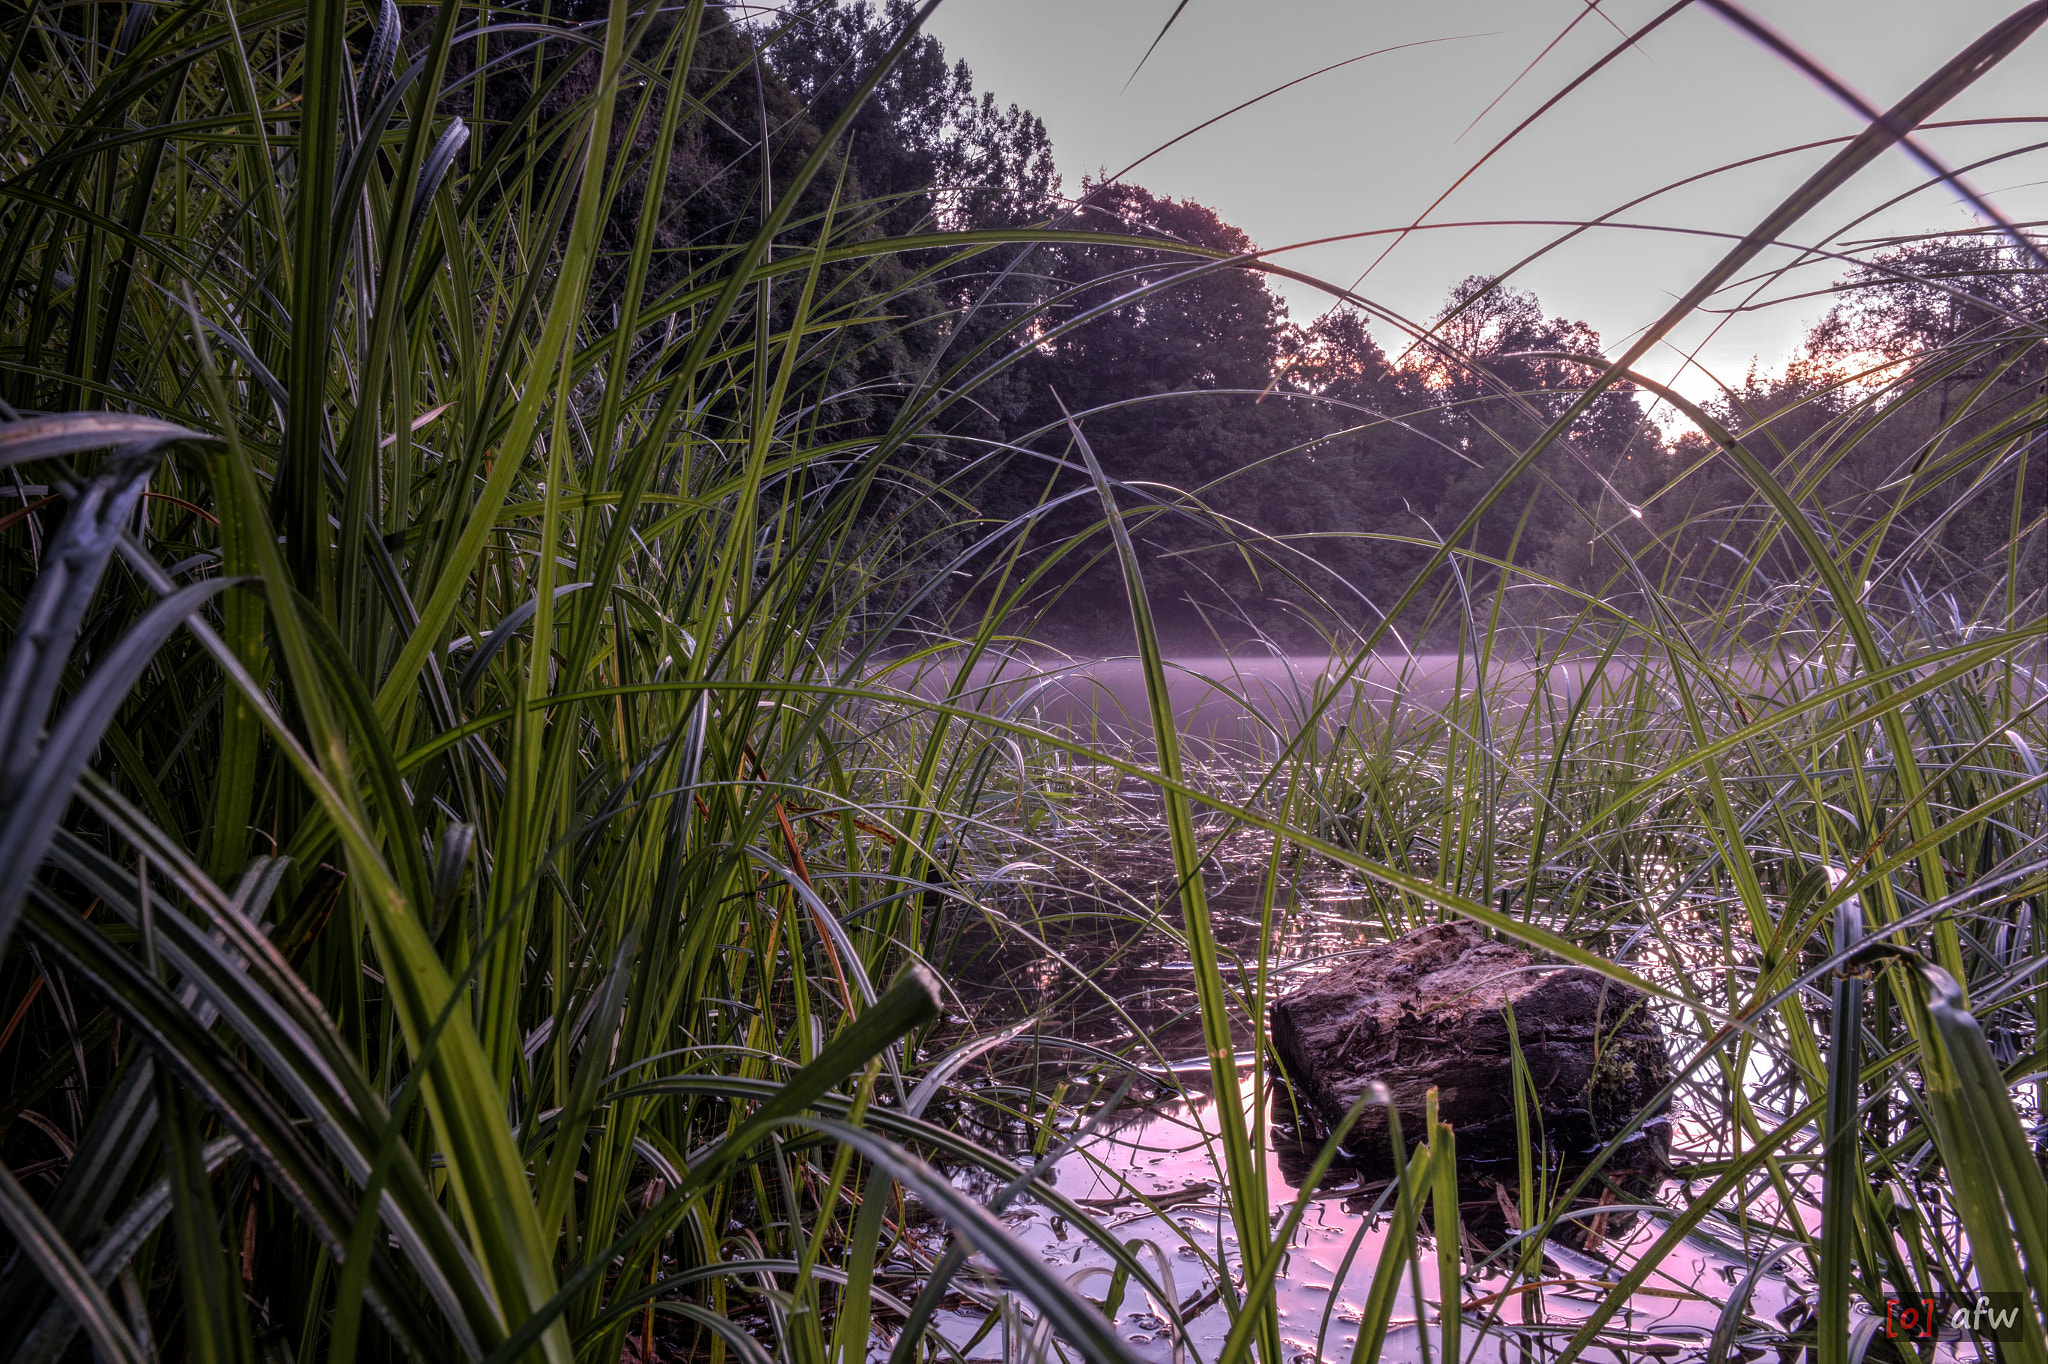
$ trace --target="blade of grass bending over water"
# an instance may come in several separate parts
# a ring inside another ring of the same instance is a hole
[[[1801,507],[1741,441],[1705,411],[1666,386],[1646,379],[1617,364],[1614,369],[1678,408],[1736,466],[1753,489],[1778,512],[1780,528],[1799,543],[1813,569],[1820,575],[1842,623],[1855,642],[1859,661],[1880,703],[1890,695],[1890,685],[1881,679],[1888,661],[1878,643],[1875,627],[1861,594],[1852,590],[1842,568]],[[1914,840],[1925,848],[1918,862],[1924,896],[1931,901],[1946,898],[1948,878],[1934,843],[1934,827],[1915,745],[1899,706],[1882,704],[1873,708],[1892,748],[1905,811]],[[1952,922],[1935,925],[1937,956],[1952,978],[1964,977],[1960,945]],[[2048,7],[2042,7],[2042,19],[2048,19]]]
[[[1272,1233],[1268,1217],[1263,1155],[1255,1149],[1242,1106],[1229,991],[1222,974],[1220,951],[1207,903],[1202,847],[1193,825],[1193,807],[1185,791],[1177,725],[1161,647],[1139,561],[1107,477],[1079,425],[1069,421],[1069,431],[1097,491],[1116,553],[1145,682],[1162,802],[1170,837],[1185,934],[1195,977],[1205,1054],[1214,1091],[1216,1120],[1224,1151],[1223,1173],[1233,1222],[1247,1258],[1256,1252],[1263,1262]],[[1271,1364],[1280,1360],[1277,1309],[1270,1299],[1260,1302],[1256,1334],[1261,1358]],[[1255,1058],[1263,1055],[1263,1019],[1249,1019]]]
[[[1328,1171],[1340,1155],[1342,1143],[1366,1108],[1384,1100],[1383,1094],[1369,1090],[1357,1099],[1342,1120],[1333,1126],[1307,1171],[1298,1181],[1298,1192],[1272,1230],[1258,1262],[1245,1260],[1245,1296],[1214,1364],[1237,1364],[1246,1357],[1263,1329],[1276,1292],[1276,1285],[1286,1268],[1284,1263],[1294,1235]]]
[[[1878,121],[1843,147],[1735,245],[1616,360],[1597,360],[1598,376],[1515,459],[1415,575],[1375,628],[1365,634],[1355,659],[1336,680],[1338,688],[1348,684],[1392,626],[1423,592],[1430,577],[1514,484],[1585,415],[1600,394],[1631,372],[1634,365],[1754,258],[1892,146],[1904,130],[1916,127],[2008,56],[2048,19],[2048,0],[2038,0],[2003,21],[1921,83]],[[1379,311],[1352,289],[1341,290],[1299,272],[1268,265],[1272,273],[1325,290],[1335,298]],[[1922,869],[1936,888],[1942,884],[1938,861]],[[1318,712],[1288,750],[1299,747],[1322,717]],[[1917,791],[1917,773],[1908,761],[1904,779]],[[1654,21],[1660,24],[1691,1],[1683,0]],[[1866,667],[1880,667],[1879,659],[1866,658]],[[1452,363],[1467,363],[1453,352]]]
[[[1438,1152],[1426,1143],[1418,1144],[1412,1156],[1406,1154],[1398,1108],[1383,1085],[1375,1082],[1368,1087],[1365,1098],[1386,1108],[1390,1149],[1393,1153],[1396,1206],[1391,1216],[1364,1305],[1351,1358],[1353,1364],[1378,1364],[1385,1344],[1404,1267],[1416,1274],[1413,1295],[1419,1337],[1425,1331],[1416,1239],[1421,1201],[1433,1178]]]

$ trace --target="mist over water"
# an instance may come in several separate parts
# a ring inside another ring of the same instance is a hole
[[[1181,655],[1163,661],[1176,730],[1193,752],[1240,760],[1260,755],[1275,757],[1321,711],[1318,727],[1327,743],[1355,707],[1370,707],[1383,716],[1390,711],[1432,712],[1480,685],[1474,658],[1452,652],[1358,657],[1242,651],[1234,655]],[[966,683],[964,704],[1009,718],[1075,734],[1097,744],[1149,752],[1152,728],[1144,664],[1133,656],[1058,660],[1013,658],[977,663]],[[1575,693],[1588,665],[1543,665],[1509,656],[1491,660],[1484,689],[1490,704],[1520,706],[1538,684],[1565,700]],[[913,685],[921,696],[937,696],[953,686],[957,670],[941,664],[916,676]]]

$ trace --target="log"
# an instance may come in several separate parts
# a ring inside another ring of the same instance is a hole
[[[1642,993],[1584,968],[1546,966],[1520,946],[1486,939],[1476,926],[1462,921],[1421,929],[1342,962],[1328,973],[1274,1001],[1270,1010],[1272,1048],[1305,1113],[1327,1133],[1375,1079],[1390,1090],[1409,1147],[1422,1139],[1426,1092],[1438,1089],[1440,1118],[1455,1127],[1460,1160],[1513,1160],[1518,1148],[1508,1010],[1539,1102],[1530,1123],[1561,1156],[1605,1144],[1669,1082],[1671,1069],[1663,1034]],[[1343,1146],[1349,1154],[1382,1158],[1390,1154],[1385,1108],[1368,1106]],[[1659,1116],[1627,1150],[1632,1168],[1668,1163],[1669,1124]]]

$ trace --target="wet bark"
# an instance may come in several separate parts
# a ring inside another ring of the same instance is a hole
[[[1333,971],[1274,1001],[1270,1011],[1272,1044],[1309,1125],[1329,1131],[1374,1080],[1388,1086],[1408,1146],[1422,1138],[1426,1092],[1439,1090],[1439,1116],[1455,1128],[1460,1162],[1513,1160],[1520,1140],[1514,1102],[1515,1049],[1509,1037],[1509,1016],[1535,1093],[1528,1138],[1562,1154],[1594,1148],[1611,1139],[1670,1079],[1670,1062],[1661,1031],[1642,994],[1583,968],[1545,966],[1520,946],[1487,940],[1475,926],[1463,922],[1428,927],[1341,962]],[[1368,1106],[1344,1144],[1352,1154],[1386,1156],[1389,1146],[1386,1109]],[[1659,1118],[1629,1145],[1627,1165],[1663,1165],[1669,1160],[1669,1124]]]

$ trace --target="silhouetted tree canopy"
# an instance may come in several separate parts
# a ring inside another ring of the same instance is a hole
[[[812,184],[783,241],[1048,224],[1100,232],[1106,240],[963,255],[914,251],[826,284],[890,298],[890,315],[862,325],[862,344],[805,361],[832,368],[838,397],[818,417],[851,439],[897,423],[901,394],[957,365],[1000,369],[896,456],[915,478],[945,476],[966,501],[878,497],[877,516],[922,505],[901,536],[902,553],[943,558],[1056,495],[1085,489],[1075,430],[1120,485],[1159,613],[1179,644],[1259,632],[1299,645],[1331,619],[1366,628],[1598,374],[1602,339],[1583,323],[1549,314],[1533,294],[1474,275],[1452,288],[1428,335],[1389,355],[1360,311],[1343,306],[1296,324],[1251,257],[1255,244],[1210,208],[1126,182],[1086,181],[1067,199],[1041,120],[983,90],[934,36],[917,35],[853,120],[830,173]],[[1803,485],[1834,534],[1876,536],[1877,552],[1928,542],[1946,558],[1948,583],[1991,592],[2004,568],[1985,556],[2010,540],[2014,515],[2038,520],[2048,478],[2021,479],[2033,450],[2014,451],[1992,474],[1897,498],[1901,481],[1997,427],[1998,412],[2044,380],[2039,333],[2048,281],[1996,238],[1967,235],[1912,244],[1849,272],[1801,361],[1710,406],[1766,466]],[[1512,560],[1559,585],[1537,609],[1571,609],[1574,590],[1628,611],[1642,581],[1710,594],[1796,576],[1796,553],[1779,539],[1749,543],[1755,492],[1696,434],[1667,437],[1626,383],[1607,388],[1481,517],[1466,544],[1482,556]],[[853,0],[707,24],[670,178],[660,188],[631,181],[604,239],[616,265],[597,282],[598,307],[619,290],[642,212],[658,214],[649,293],[671,287],[743,238],[914,15],[908,0]],[[1047,622],[1079,647],[1116,646],[1128,629],[1121,582],[1105,563],[1074,576],[1099,536],[1051,580],[1067,588]],[[563,102],[580,93],[587,56],[568,51],[489,84],[482,130],[533,94]],[[1092,491],[1039,519],[1026,556],[1067,550],[1102,514]],[[1413,632],[1453,582],[1444,575],[1400,624]],[[1848,440],[1850,428],[1882,415],[1882,435]],[[1180,246],[1247,259],[1199,260]],[[1105,238],[1157,240],[1153,251]]]

